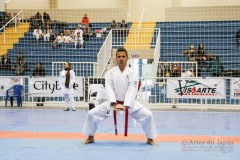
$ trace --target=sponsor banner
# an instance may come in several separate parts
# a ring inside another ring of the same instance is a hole
[[[29,81],[29,92],[30,96],[35,97],[63,97],[63,94],[62,94],[59,82],[59,78],[57,77],[39,77],[35,78],[30,78]],[[74,97],[79,97],[83,96],[83,86],[82,81],[83,81],[82,77],[75,77],[74,90]]]
[[[231,86],[230,84],[231,88],[230,98],[231,96],[231,98],[235,98],[240,99],[240,78],[234,78],[232,79],[231,80]]]
[[[180,79],[167,79],[167,98],[202,98],[219,99],[223,99],[226,97],[225,92],[225,83],[224,79],[184,79],[178,78]]]
[[[23,85],[23,78],[19,77],[5,77],[7,78],[1,77],[0,82],[0,96],[5,96],[6,94],[6,90],[13,86],[14,85]]]

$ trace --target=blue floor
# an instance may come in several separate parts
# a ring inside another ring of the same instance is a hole
[[[82,144],[82,140],[46,139],[26,139],[0,138],[0,160],[73,160],[77,159],[84,160],[158,160],[216,160],[238,160],[240,156],[240,143],[222,146],[199,145],[197,146],[185,145],[179,142],[158,142],[156,146],[151,146],[141,141],[113,141],[99,140],[95,143],[86,145]],[[189,136],[193,135],[200,136],[206,135],[215,136],[240,136],[240,112],[202,112],[180,111],[154,111],[153,113],[158,134],[161,135],[182,135]],[[0,131],[42,132],[60,132],[79,133],[81,132],[87,111],[83,110],[78,110],[75,112],[64,112],[60,109],[8,109],[2,108],[0,111]],[[97,133],[105,133],[114,134],[113,120],[110,118],[100,124]],[[130,119],[129,126],[129,134],[144,134],[139,124]],[[119,126],[119,133],[123,132],[123,116],[118,116]]]

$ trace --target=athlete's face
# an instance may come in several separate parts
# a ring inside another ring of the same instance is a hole
[[[127,53],[125,52],[117,52],[116,58],[118,66],[121,67],[126,67],[127,65],[128,60]]]

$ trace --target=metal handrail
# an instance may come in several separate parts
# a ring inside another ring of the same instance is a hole
[[[17,32],[16,25],[16,20],[17,16],[23,12],[23,10],[22,10],[10,20],[0,29],[0,31],[3,30],[4,30],[4,43],[6,43],[6,34],[5,36],[6,33],[5,32],[6,26],[14,20],[15,20],[15,34]],[[23,18],[23,15],[22,16]]]

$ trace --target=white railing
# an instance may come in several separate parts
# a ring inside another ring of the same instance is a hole
[[[138,29],[141,29],[142,28],[142,24],[144,20],[145,16],[145,9],[143,9],[140,19],[138,27]]]
[[[76,77],[77,76],[82,76],[80,77],[86,76],[93,77],[96,69],[96,63],[94,62],[70,62],[72,66],[72,68],[75,72]],[[64,63],[66,62],[52,62],[52,76],[54,77],[58,77],[60,72],[64,69]]]
[[[106,38],[106,39],[103,44],[98,54],[97,59],[96,69],[94,73],[95,73],[95,76],[102,76],[104,74],[104,70],[105,71],[109,61],[110,61],[111,55],[112,51],[111,53],[112,47],[112,30],[111,30]]]
[[[18,21],[17,23],[18,19],[18,17],[21,13],[22,15],[22,21],[23,19],[23,10],[22,10],[10,20],[0,29],[0,33],[3,29],[4,35],[4,43],[6,43],[6,29],[7,25],[11,23],[13,21],[14,21],[15,29],[15,34],[17,31],[17,25]]]
[[[154,50],[154,58],[152,72],[152,76],[154,77],[156,75],[157,71],[158,63],[160,59],[160,29],[158,29],[157,38],[156,42],[156,46]]]

